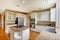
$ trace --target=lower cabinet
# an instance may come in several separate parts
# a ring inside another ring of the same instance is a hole
[[[45,31],[52,32],[52,34],[55,30],[55,28],[54,27],[46,26],[35,26],[35,30],[38,32],[40,32],[44,30]]]
[[[11,30],[10,35],[11,33],[10,40],[28,40],[29,38],[29,32],[30,34],[29,29],[26,29],[20,32],[13,32],[15,31]]]
[[[30,34],[29,29],[25,29],[27,30],[24,30],[22,35],[23,39],[24,40],[29,40],[29,32]]]

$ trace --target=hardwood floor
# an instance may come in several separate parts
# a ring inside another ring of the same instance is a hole
[[[40,33],[30,30],[30,39],[28,40],[35,40],[36,38]]]
[[[2,28],[0,28],[0,40],[9,40],[10,35],[6,34]],[[35,39],[39,34],[40,33],[30,30],[30,39],[28,40],[35,40]]]
[[[9,40],[9,38],[8,33],[7,35],[1,27],[0,28],[0,40]]]

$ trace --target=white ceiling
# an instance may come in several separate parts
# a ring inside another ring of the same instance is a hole
[[[5,0],[0,0],[0,13],[4,11],[6,9],[17,10],[18,11],[29,12],[35,10],[39,10],[39,8],[45,8],[51,4],[56,2],[56,0]],[[22,1],[23,1],[25,2],[23,3]]]

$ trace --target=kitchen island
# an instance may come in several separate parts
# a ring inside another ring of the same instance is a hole
[[[11,36],[10,34],[10,40],[28,40],[29,39],[29,35],[30,31],[29,33],[29,27],[24,27],[18,28],[14,26],[15,27],[10,27],[10,32]]]

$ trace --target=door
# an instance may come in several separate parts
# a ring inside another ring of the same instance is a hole
[[[3,16],[3,28],[5,32],[5,13]]]
[[[2,14],[0,14],[0,27],[2,27],[2,21],[1,23],[2,19]]]

